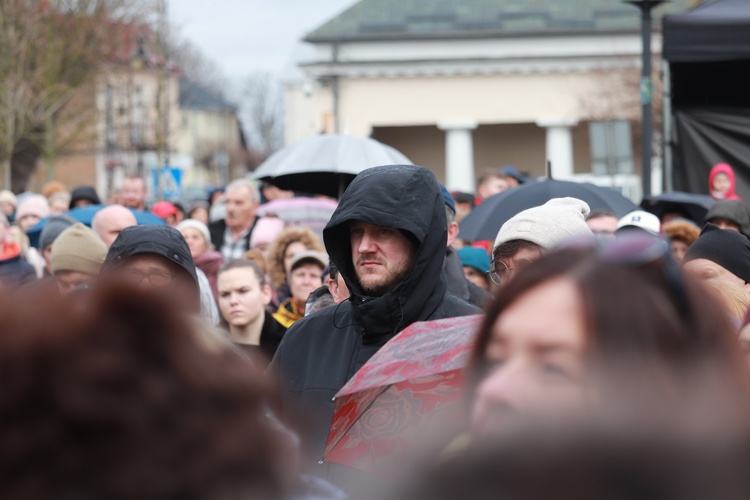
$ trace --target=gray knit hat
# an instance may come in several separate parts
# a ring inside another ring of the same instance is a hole
[[[570,197],[552,199],[543,205],[522,211],[503,224],[499,231],[494,244],[493,250],[503,243],[514,240],[521,240],[534,243],[545,249],[550,249],[569,239],[579,237],[594,237],[585,220],[590,211],[588,204],[581,200]]]
[[[77,222],[74,218],[64,214],[52,216],[46,222],[40,234],[39,243],[39,249],[43,251],[46,247],[54,242],[54,241],[63,231]]]

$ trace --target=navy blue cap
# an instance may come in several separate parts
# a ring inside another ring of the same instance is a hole
[[[445,205],[449,207],[455,215],[456,211],[455,204],[454,200],[452,196],[445,186],[441,182],[440,186],[442,194],[444,199]]]

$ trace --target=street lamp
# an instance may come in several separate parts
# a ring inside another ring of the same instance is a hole
[[[652,134],[652,92],[653,88],[651,74],[651,9],[669,0],[625,0],[625,2],[635,6],[641,10],[642,61],[642,69],[640,87],[642,110],[642,176],[643,196],[651,194],[651,166]]]

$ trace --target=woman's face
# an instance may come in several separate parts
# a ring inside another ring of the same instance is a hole
[[[557,417],[573,414],[584,409],[586,402],[584,363],[585,329],[581,299],[572,279],[560,277],[541,284],[522,295],[501,313],[492,328],[491,336],[485,352],[485,359],[488,369],[477,388],[472,418],[473,431],[480,436],[497,432],[512,424],[524,421],[529,417]]]
[[[291,266],[291,261],[294,256],[295,255],[308,249],[305,244],[299,241],[295,241],[286,246],[284,254],[284,268],[285,274],[289,275],[289,270]]]
[[[187,243],[192,257],[196,257],[204,252],[208,249],[207,243],[200,232],[196,228],[187,227],[180,230]]]

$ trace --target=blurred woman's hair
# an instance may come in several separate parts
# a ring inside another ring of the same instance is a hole
[[[728,281],[717,277],[710,277],[701,281],[706,288],[719,300],[724,307],[726,312],[733,318],[741,321],[750,304],[750,292],[743,286],[737,283]]]
[[[297,242],[301,242],[309,250],[313,250],[325,252],[325,249],[319,237],[308,227],[296,226],[288,227],[281,232],[271,244],[268,250],[269,260],[267,263],[269,268],[270,285],[274,288],[278,288],[287,283],[287,275],[284,266],[284,259],[286,251],[290,244]]]
[[[268,275],[268,266],[262,252],[254,249],[250,249],[243,255],[243,259],[252,261],[256,263],[263,271],[264,275]]]
[[[716,367],[735,384],[746,383],[746,368],[738,350],[736,330],[716,299],[691,278],[682,274],[674,265],[670,273],[667,264],[668,255],[641,265],[601,258],[597,249],[589,245],[582,248],[564,248],[545,255],[517,275],[499,293],[489,308],[476,340],[472,368],[473,382],[477,384],[481,376],[485,352],[492,338],[494,325],[500,315],[518,298],[544,283],[557,278],[571,279],[580,296],[585,327],[585,343],[588,360],[600,370],[625,368],[620,373],[627,376],[635,388],[639,379],[648,389],[675,388],[684,371],[709,364]],[[633,261],[633,255],[624,259]]]
[[[3,499],[38,498],[182,498],[186,499],[241,498],[277,498],[281,495],[284,436],[266,414],[267,388],[260,373],[247,360],[216,337],[208,340],[192,320],[158,295],[104,284],[94,291],[83,291],[60,301],[48,295],[32,302],[5,295],[0,302],[0,372],[4,378],[0,399],[0,481]]]
[[[219,276],[225,272],[234,269],[250,269],[254,274],[261,288],[267,284],[265,273],[259,264],[253,260],[244,258],[242,259],[235,259],[228,262],[221,267],[218,272]]]

